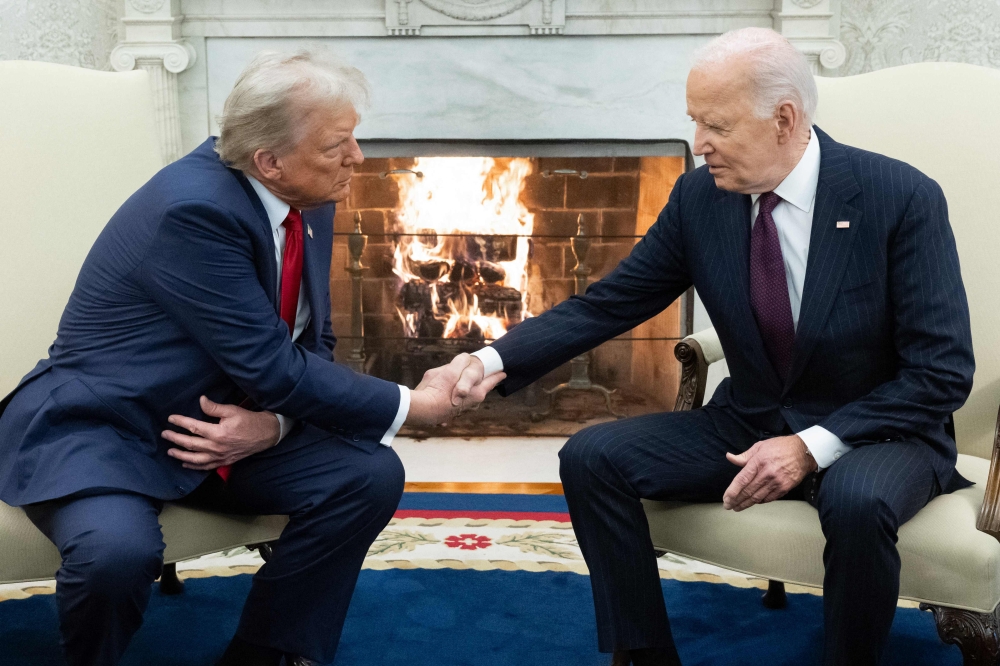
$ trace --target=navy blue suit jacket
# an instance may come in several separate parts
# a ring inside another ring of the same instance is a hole
[[[197,399],[203,394],[219,402],[238,402],[248,395],[257,406],[302,421],[297,437],[332,438],[369,448],[376,447],[396,416],[400,398],[397,385],[359,374],[331,361],[335,342],[330,323],[329,273],[331,260],[333,204],[302,213],[313,234],[304,234],[304,279],[312,313],[311,322],[295,344],[278,314],[274,235],[263,206],[244,175],[220,162],[211,137],[192,153],[163,169],[123,204],[99,236],[84,263],[48,354],[0,405],[0,500],[16,506],[92,489],[120,489],[168,500],[186,495],[203,480],[207,473],[185,469],[166,453],[171,444],[159,436],[173,413],[203,418]]]
[[[929,446],[941,488],[948,488],[957,454],[955,441],[946,433],[946,421],[965,401],[971,389],[974,365],[968,307],[944,196],[937,183],[905,163],[837,143],[816,127],[820,143],[821,163],[802,303],[790,375],[783,383],[769,361],[750,305],[749,280],[750,196],[719,190],[705,166],[680,177],[656,223],[615,270],[586,291],[521,324],[494,343],[508,375],[499,391],[510,394],[579,354],[658,314],[693,284],[697,290],[721,340],[731,374],[718,388],[711,403],[735,412],[764,435],[820,425],[852,446],[911,440]],[[850,221],[849,229],[836,228],[837,221]]]

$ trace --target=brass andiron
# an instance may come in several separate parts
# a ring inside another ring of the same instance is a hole
[[[367,243],[367,236],[361,233],[361,214],[358,210],[354,215],[354,229],[348,238],[348,246],[350,258],[346,271],[351,274],[351,345],[347,360],[347,365],[356,372],[364,373],[366,357],[364,351],[364,328],[362,298],[362,291],[363,275],[365,268],[361,263],[361,257]]]
[[[604,396],[607,411],[618,418],[625,418],[624,414],[616,412],[612,406],[611,397],[617,390],[610,390],[603,386],[592,382],[589,375],[592,352],[588,351],[570,360],[571,376],[569,381],[543,392],[550,396],[547,410],[532,413],[531,417],[533,421],[539,421],[551,414],[555,406],[557,395],[567,390],[594,391]],[[578,232],[570,241],[577,264],[574,270],[575,278],[575,294],[582,295],[585,291],[591,270],[585,263],[592,241],[586,234],[582,212],[578,217]]]

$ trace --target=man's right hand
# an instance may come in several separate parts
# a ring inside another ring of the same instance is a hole
[[[506,375],[501,372],[476,382],[476,385],[464,390],[461,396],[457,394],[456,387],[466,370],[473,364],[478,365],[481,377],[483,365],[479,359],[463,353],[455,357],[450,364],[429,370],[425,374],[422,381],[410,394],[410,408],[406,421],[409,425],[430,425],[445,424],[464,410],[481,403],[485,397]],[[474,369],[469,380],[476,375]]]
[[[483,381],[485,377],[485,368],[481,358],[470,354],[470,361],[463,370],[461,376],[454,389],[452,397],[453,403],[459,403],[469,399],[473,396],[473,393]],[[494,376],[502,376],[501,379],[491,385],[490,390],[506,376],[502,373],[498,373]]]

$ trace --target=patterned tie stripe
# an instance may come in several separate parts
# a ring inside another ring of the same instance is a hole
[[[795,335],[784,262],[777,230],[772,213],[781,200],[774,192],[766,192],[759,197],[759,211],[751,233],[750,256],[750,287],[752,308],[770,360],[783,382],[787,377],[791,364]]]

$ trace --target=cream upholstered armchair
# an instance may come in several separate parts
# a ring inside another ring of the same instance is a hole
[[[820,101],[815,123],[840,142],[901,159],[938,181],[947,198],[971,310],[973,341],[977,365],[973,391],[966,405],[954,415],[959,471],[977,485],[933,500],[899,531],[898,547],[902,562],[900,596],[933,611],[942,640],[959,645],[967,665],[1000,664],[1000,542],[1000,442],[995,421],[1000,397],[1000,115],[1000,71],[962,64],[928,63],[893,68],[853,77],[817,79]],[[777,501],[738,514],[724,510],[720,504],[645,503],[654,547],[771,580],[764,605],[779,607],[785,602],[783,582],[822,587],[824,540],[816,510],[803,501]],[[713,328],[685,338],[674,351],[684,367],[675,410],[701,407],[710,365],[723,360],[723,351]]]
[[[116,209],[161,167],[150,87],[145,72],[108,73],[45,63],[10,61],[0,63],[0,211],[0,313],[0,396],[8,394],[41,357],[55,337],[58,322],[81,265],[94,240]],[[229,516],[168,504],[160,516],[166,546],[165,561],[171,563],[243,545],[261,544],[277,539],[287,520],[284,516]],[[0,584],[52,579],[61,561],[56,548],[33,526],[22,510],[0,503]],[[173,565],[168,565],[161,580],[161,589],[169,593],[182,590]]]

